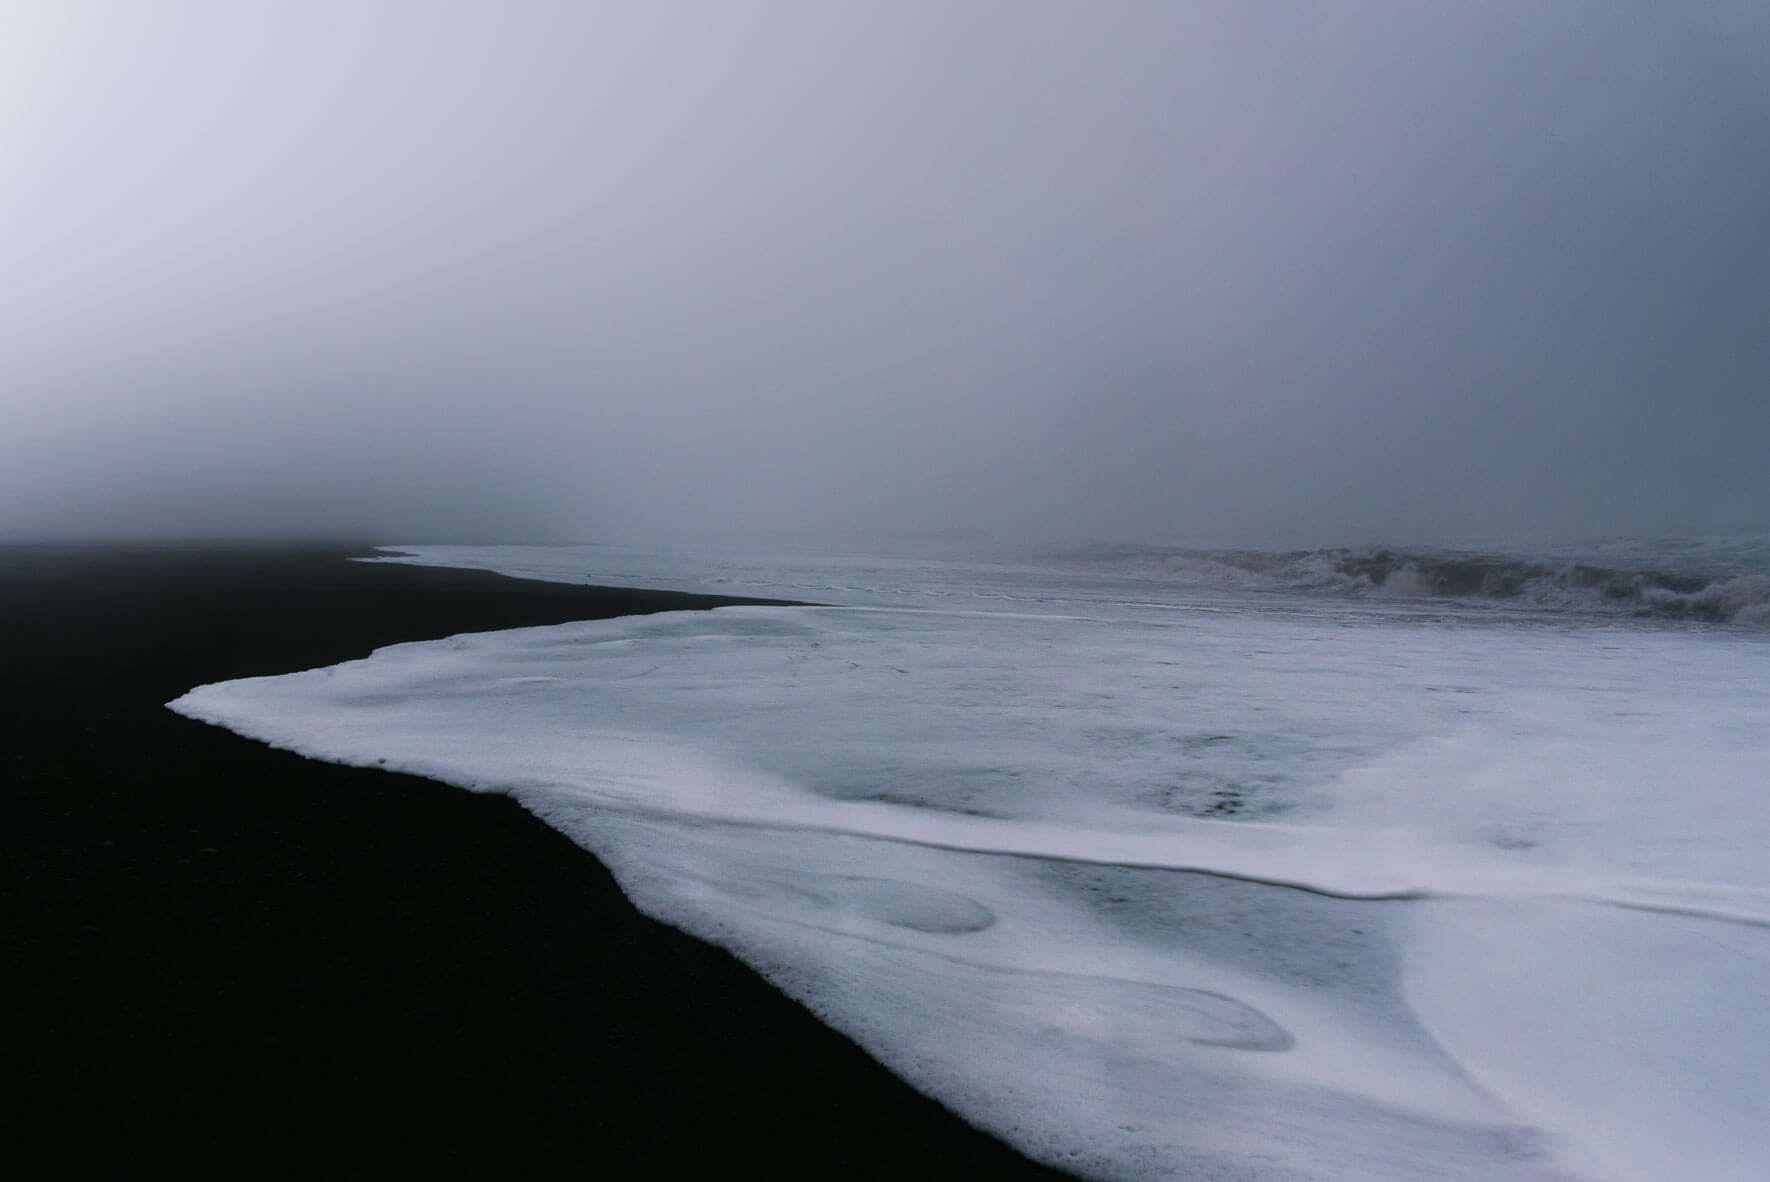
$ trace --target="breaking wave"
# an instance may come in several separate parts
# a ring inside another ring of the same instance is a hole
[[[1770,625],[1770,573],[1708,575],[1621,569],[1572,560],[1378,548],[1277,551],[1171,548],[1135,545],[1100,545],[1064,552],[1062,560],[1125,573],[1236,590],[1278,590],[1490,601],[1550,609],[1607,611],[1674,619]]]

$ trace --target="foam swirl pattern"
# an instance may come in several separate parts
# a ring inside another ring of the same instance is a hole
[[[1754,634],[1618,622],[1544,626],[1366,610],[1239,608],[1219,597],[1090,599],[1018,575],[996,584],[955,569],[915,572],[911,592],[941,586],[980,599],[1013,582],[1024,592],[986,612],[872,607],[742,608],[593,622],[401,645],[331,668],[197,687],[172,708],[314,758],[415,772],[474,790],[505,792],[600,856],[646,912],[729,948],[915,1084],[1041,1159],[1097,1177],[1432,1179],[1749,1178],[1770,1155],[1770,1012],[1770,791],[1770,646]]]

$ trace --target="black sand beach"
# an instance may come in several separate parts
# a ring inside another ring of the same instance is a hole
[[[774,1177],[1055,1178],[918,1095],[729,956],[638,915],[597,861],[502,797],[474,796],[420,779],[312,762],[173,715],[162,704],[199,683],[331,664],[401,640],[719,603],[708,597],[529,583],[486,574],[345,562],[351,546],[0,546],[0,682],[4,687],[6,1069],[22,1099],[4,1108],[11,1160],[36,1154],[65,1168],[126,1164],[250,1173],[318,1160],[336,1165],[536,1164],[549,1157],[602,1177],[712,1176],[749,1169]]]

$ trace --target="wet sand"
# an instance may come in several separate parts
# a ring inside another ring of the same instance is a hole
[[[532,583],[482,573],[346,562],[359,545],[0,546],[0,681],[5,697],[3,857],[7,1071],[24,1095],[0,1119],[14,1157],[44,1153],[62,1166],[164,1163],[179,1168],[242,1171],[303,1165],[537,1164],[554,1158],[604,1177],[708,1177],[741,1170],[777,1177],[1056,1178],[913,1091],[728,955],[638,915],[592,857],[502,797],[476,796],[416,778],[312,762],[176,716],[161,705],[199,683],[332,664],[402,640],[728,602],[710,597]]]

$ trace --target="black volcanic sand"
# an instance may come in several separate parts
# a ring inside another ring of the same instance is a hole
[[[162,704],[200,683],[333,664],[403,640],[729,602],[708,597],[522,582],[484,573],[346,562],[360,547],[0,547],[0,681],[5,690],[3,861],[7,1073],[23,1096],[0,1107],[8,1161],[42,1157],[32,1176],[98,1163],[251,1174],[294,1166],[559,1165],[600,1177],[709,1177],[754,1170],[767,1177],[1056,1178],[919,1095],[728,955],[637,914],[596,860],[504,798],[472,795],[422,779],[313,762],[172,714]]]

